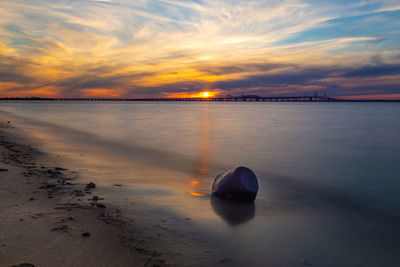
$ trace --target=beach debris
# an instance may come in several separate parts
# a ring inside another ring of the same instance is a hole
[[[41,213],[36,213],[38,214],[34,214],[30,215],[31,218],[36,219],[42,218],[45,217],[45,214]]]
[[[88,232],[84,232],[83,234],[82,232],[82,237],[89,237],[90,235],[90,233]]]
[[[55,231],[68,232],[70,228],[68,225],[64,224],[64,225],[57,226],[51,229],[53,231]]]
[[[57,171],[66,171],[67,169],[59,167],[54,167],[54,170]]]
[[[229,200],[248,202],[252,202],[255,200],[258,190],[259,185],[258,184],[257,178],[253,171],[246,167],[238,167],[233,170],[230,170],[220,174],[216,177],[212,186],[212,195],[222,199]]]
[[[0,172],[7,172],[9,170],[7,169],[0,168]]]
[[[93,189],[97,186],[92,182],[91,182],[87,184],[86,187],[86,188],[90,188]]]
[[[75,184],[70,182],[65,179],[60,179],[59,182],[60,183],[63,185],[75,185]]]
[[[33,197],[29,198],[29,201],[32,201],[37,200]]]
[[[22,263],[17,265],[13,265],[10,267],[35,267],[35,265],[28,263]]]
[[[94,188],[95,190],[96,186],[95,183],[91,182],[87,184],[85,188],[86,189],[84,189],[87,194],[91,194]]]
[[[113,186],[121,187],[123,185],[121,184],[113,184]]]

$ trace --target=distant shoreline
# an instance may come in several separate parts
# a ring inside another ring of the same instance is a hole
[[[332,97],[310,96],[300,96],[278,97],[261,97],[246,96],[242,97],[233,97],[227,98],[223,97],[217,98],[172,98],[53,98],[31,97],[16,97],[0,98],[0,101],[119,101],[123,102],[134,101],[141,102],[145,101],[158,102],[400,102],[400,99],[396,100],[372,99],[368,100],[364,99],[363,100],[331,98]]]

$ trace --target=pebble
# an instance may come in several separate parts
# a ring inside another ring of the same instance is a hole
[[[83,234],[82,232],[82,237],[89,237],[90,235],[90,233],[88,232],[84,232]]]

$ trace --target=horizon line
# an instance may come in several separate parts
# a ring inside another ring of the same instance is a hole
[[[164,97],[135,98],[115,98],[93,97],[38,97],[34,96],[28,97],[0,97],[0,100],[10,101],[8,100],[39,101],[41,100],[46,101],[160,101],[205,102],[400,102],[400,99],[350,99],[313,95],[315,96],[267,96],[243,95],[245,96],[203,97],[176,97],[172,98]],[[264,101],[260,101],[261,98]]]

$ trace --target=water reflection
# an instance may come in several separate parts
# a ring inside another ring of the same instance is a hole
[[[211,200],[211,205],[216,214],[217,214],[229,224],[229,225],[234,226],[244,223],[254,218],[255,214],[255,205],[253,202],[249,203],[237,202],[233,202],[220,199],[212,195]]]
[[[201,189],[208,188],[208,185],[204,184],[207,179],[204,179],[209,175],[211,156],[210,133],[210,122],[209,109],[208,105],[204,105],[201,123],[202,123],[201,128],[200,152],[200,156],[199,163],[195,165],[195,170],[196,178],[192,178],[189,183],[190,187],[189,192],[190,195],[198,197],[207,195],[207,193],[201,191]]]
[[[210,121],[209,110],[208,105],[205,105],[203,111],[202,126],[202,130],[200,146],[201,155],[200,158],[200,162],[198,166],[197,165],[196,173],[201,176],[204,175],[208,174],[210,167],[211,146],[210,143]]]

